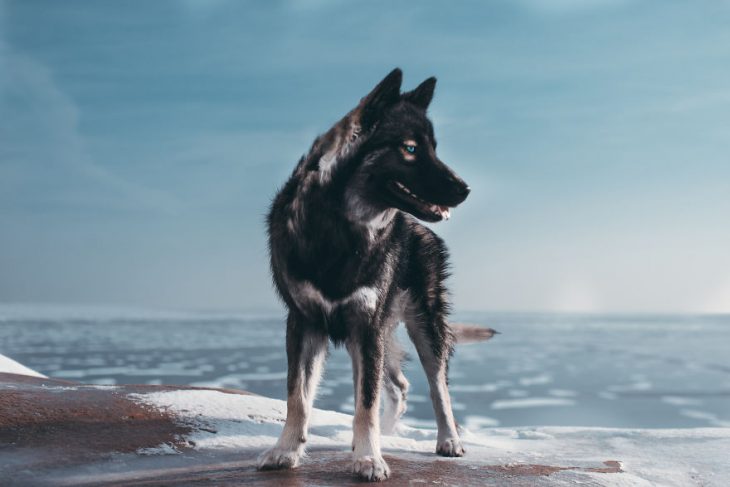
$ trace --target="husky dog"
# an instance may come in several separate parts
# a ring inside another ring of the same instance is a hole
[[[447,322],[447,251],[442,239],[416,220],[436,222],[449,218],[451,209],[466,200],[470,187],[437,157],[433,127],[426,115],[437,79],[429,78],[412,91],[401,93],[402,71],[396,68],[324,135],[317,138],[272,203],[268,219],[271,268],[276,289],[288,309],[286,348],[288,360],[287,417],[279,442],[258,459],[261,470],[297,467],[305,446],[309,418],[330,341],[345,345],[352,359],[355,399],[353,434],[353,472],[366,480],[381,481],[391,473],[381,454],[379,434],[392,432],[404,409],[409,384],[401,370],[403,353],[393,333],[399,321],[404,321],[427,376],[438,427],[437,454],[452,457],[464,455],[452,410],[447,384],[448,362],[455,338]],[[378,417],[382,394],[383,418]]]

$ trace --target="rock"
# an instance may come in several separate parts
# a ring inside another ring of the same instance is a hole
[[[308,454],[295,470],[258,472],[255,459],[265,449],[273,445],[283,426],[286,402],[232,390],[163,386],[94,386],[47,378],[0,373],[0,483],[4,485],[115,485],[269,485],[273,486],[328,485],[362,485],[350,472],[351,415],[315,409],[311,420]],[[384,456],[392,471],[386,485],[529,486],[568,485],[727,485],[730,475],[725,452],[730,450],[730,429],[632,430],[597,428],[495,428],[463,433],[463,440],[468,452],[465,457],[446,459],[435,455],[436,431],[399,426],[398,435],[382,437]]]

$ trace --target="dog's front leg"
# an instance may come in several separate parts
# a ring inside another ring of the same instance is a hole
[[[317,386],[321,376],[323,364],[326,356],[328,339],[324,334],[318,332],[301,317],[290,312],[287,324],[286,344],[288,363],[287,389],[288,393],[286,422],[280,437],[275,446],[262,454],[258,465],[259,469],[272,469],[295,468],[304,452],[308,424]]]
[[[382,339],[378,334],[379,330],[367,326],[357,331],[357,336],[347,345],[352,357],[353,367],[357,367],[355,375],[355,412],[353,424],[353,472],[362,478],[371,481],[380,481],[386,479],[390,474],[390,469],[382,457],[380,446],[379,407],[379,397],[383,375],[384,355]]]

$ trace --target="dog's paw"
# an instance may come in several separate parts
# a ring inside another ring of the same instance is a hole
[[[368,481],[375,482],[384,480],[390,476],[390,470],[387,464],[381,456],[363,456],[354,460],[352,467],[352,471],[361,478]]]
[[[298,466],[301,455],[298,451],[288,450],[275,447],[264,452],[258,459],[258,470],[292,469]]]
[[[449,457],[460,457],[465,454],[465,450],[463,447],[459,438],[451,438],[438,442],[436,451],[438,455]]]

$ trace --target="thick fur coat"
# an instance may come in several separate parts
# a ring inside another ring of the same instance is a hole
[[[437,157],[433,126],[425,114],[434,92],[436,78],[429,78],[411,92],[400,93],[402,73],[397,68],[382,80],[352,111],[316,140],[273,201],[268,219],[271,269],[276,289],[288,310],[286,347],[288,360],[288,412],[284,430],[277,444],[261,456],[260,468],[289,468],[297,466],[306,442],[307,424],[330,341],[345,345],[352,359],[356,407],[353,428],[353,471],[367,480],[383,480],[391,470],[380,455],[379,432],[391,432],[404,411],[408,382],[401,372],[402,352],[393,334],[398,322],[404,322],[428,377],[438,428],[437,454],[460,457],[464,453],[453,416],[447,385],[448,362],[454,341],[447,320],[447,250],[441,238],[417,220],[435,222],[450,217],[450,209],[463,202],[469,192],[468,185]],[[378,414],[382,397],[383,418]]]

